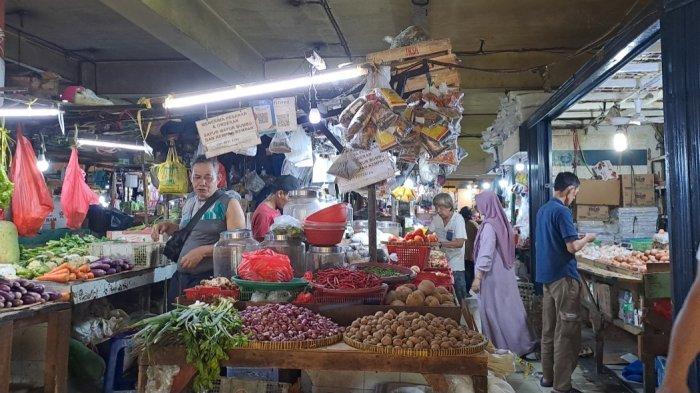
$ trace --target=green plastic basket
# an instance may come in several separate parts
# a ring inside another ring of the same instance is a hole
[[[250,301],[253,296],[253,294],[257,292],[263,294],[268,295],[272,292],[287,291],[291,297],[290,302],[300,293],[304,291],[308,286],[308,282],[301,278],[295,278],[288,282],[265,282],[245,280],[233,276],[232,281],[239,287],[241,292],[240,296],[240,300],[245,301]]]
[[[653,239],[649,238],[642,238],[638,239],[630,239],[629,242],[631,249],[635,251],[644,251],[652,249],[653,241]]]

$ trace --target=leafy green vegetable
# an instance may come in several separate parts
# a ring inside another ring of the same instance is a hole
[[[402,273],[390,268],[384,268],[376,266],[369,266],[371,267],[364,268],[363,271],[373,274],[379,277],[393,277],[402,275]]]
[[[44,274],[64,262],[68,258],[78,256],[85,256],[89,254],[89,245],[102,240],[92,235],[78,236],[80,235],[67,235],[60,239],[47,241],[45,246],[29,248],[20,245],[20,252],[19,261],[15,266],[18,276],[25,278],[32,279]]]
[[[9,144],[10,139],[9,136],[9,131],[5,128],[3,124],[0,128],[0,209],[7,210],[10,204],[14,189],[14,184],[9,179],[6,168],[9,162],[11,155]]]
[[[243,322],[231,300],[222,297],[216,305],[207,304],[198,302],[189,306],[176,305],[176,309],[170,312],[138,322],[134,327],[141,329],[134,337],[136,348],[142,350],[154,345],[168,345],[177,344],[185,346],[187,362],[193,366],[197,372],[194,382],[194,391],[201,392],[212,389],[219,377],[221,361],[228,359],[228,350],[248,344],[248,337],[242,333]]]

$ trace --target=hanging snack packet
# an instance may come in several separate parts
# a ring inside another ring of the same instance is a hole
[[[393,89],[389,88],[378,88],[374,91],[379,100],[381,101],[393,110],[394,109],[402,109],[406,108],[407,104],[405,100],[398,95]]]
[[[371,120],[373,110],[373,106],[372,102],[365,102],[357,112],[354,116],[352,120],[347,128],[345,137],[348,141],[353,139],[353,137],[364,129]]]
[[[341,113],[338,120],[346,129],[349,125],[357,111],[368,101],[363,97],[358,97],[347,106]]]
[[[351,146],[356,149],[368,150],[371,146],[372,141],[377,133],[377,128],[373,121],[370,120],[361,132],[356,134],[353,138],[351,142]]]
[[[335,160],[326,173],[346,179],[350,179],[358,173],[362,169],[360,164],[356,157],[356,152],[352,150],[344,150]]]
[[[423,104],[422,97],[422,92],[418,91],[413,93],[407,98],[406,102],[408,107],[413,107],[418,106]]]
[[[449,133],[449,129],[447,125],[442,123],[440,123],[430,126],[423,126],[419,127],[420,133],[433,140],[438,142],[445,138]]]
[[[457,149],[449,149],[430,159],[428,162],[434,164],[447,165],[451,165],[455,166],[459,164],[457,153]]]
[[[431,157],[436,157],[441,153],[449,147],[445,146],[439,142],[435,140],[424,135],[421,135],[421,143],[423,147],[430,156]]]
[[[289,137],[286,132],[277,130],[270,143],[269,148],[270,153],[279,154],[291,153],[292,150],[290,145],[290,141]]]
[[[387,131],[378,131],[375,138],[378,145],[381,151],[385,151],[390,149],[398,145],[397,139],[394,135]]]
[[[393,125],[399,116],[392,111],[387,107],[381,103],[377,102],[374,110],[372,114],[372,118],[377,127],[377,129],[381,131],[385,130]]]

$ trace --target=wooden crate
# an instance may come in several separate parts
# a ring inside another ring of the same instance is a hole
[[[411,45],[368,54],[367,57],[367,62],[379,65],[389,65],[395,67],[400,65],[418,61],[424,58],[433,58],[451,54],[452,48],[450,39],[440,39],[421,42]]]
[[[448,86],[453,87],[459,87],[461,82],[460,74],[457,69],[452,69],[444,68],[440,70],[430,72],[431,80],[433,86],[438,86],[444,83]],[[427,75],[421,75],[407,79],[404,88],[404,93],[408,93],[423,90],[428,84]]]

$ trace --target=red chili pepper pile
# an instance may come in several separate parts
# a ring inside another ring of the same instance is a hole
[[[374,275],[361,271],[339,268],[335,269],[329,269],[321,270],[314,274],[313,281],[314,283],[325,287],[329,289],[352,289],[373,288],[381,285],[382,283],[381,279]]]

